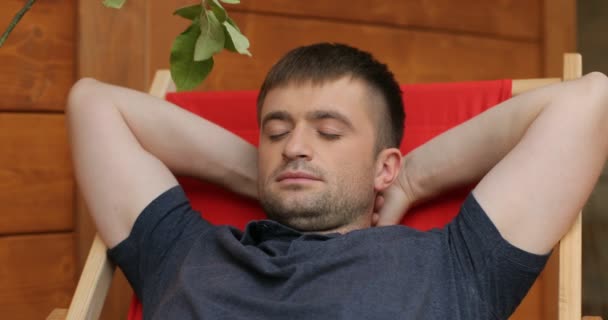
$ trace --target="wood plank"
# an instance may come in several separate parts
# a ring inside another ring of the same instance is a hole
[[[559,259],[558,320],[579,319],[582,317],[582,212],[579,213],[567,233],[561,239],[559,245]],[[563,77],[564,81],[576,79],[582,77],[582,58],[580,54],[565,54],[563,62]]]
[[[73,226],[73,196],[74,186],[71,162],[68,147],[68,141],[63,114],[54,114],[0,113],[0,203],[2,203],[2,214],[0,214],[0,234],[31,232],[72,230]]]
[[[69,233],[56,234],[0,237],[0,299],[0,316],[4,319],[45,319],[56,307],[68,307],[75,286],[74,233]]]
[[[203,85],[201,89],[216,90],[257,89],[271,65],[289,50],[297,46],[321,41],[340,42],[349,44],[371,52],[380,60],[387,63],[401,83],[440,81],[456,81],[506,78],[533,78],[541,75],[540,47],[538,44],[476,37],[472,36],[413,31],[395,28],[312,20],[298,20],[296,24],[290,17],[266,16],[249,13],[236,13],[232,15],[252,43],[251,48],[254,58],[224,52],[217,56],[215,66],[210,76]],[[171,44],[175,36],[184,29],[185,23],[176,17],[161,25],[151,25],[151,34],[155,34],[149,41],[150,69],[167,68]],[[154,8],[162,2],[154,2],[151,12],[151,20],[161,19],[161,13]]]
[[[115,265],[111,263],[107,255],[108,249],[98,234],[94,240],[83,270],[79,279],[77,287],[72,299],[67,316],[67,320],[92,319],[98,319],[105,302],[106,297],[114,275]]]
[[[146,81],[149,72],[145,69],[147,55],[145,46],[148,32],[148,22],[146,14],[148,4],[147,0],[128,0],[122,9],[118,10],[107,8],[102,5],[102,1],[89,1],[79,0],[78,26],[79,30],[78,45],[79,54],[78,65],[78,78],[85,77],[94,77],[99,80],[140,90],[147,90]],[[160,17],[154,22],[163,21],[166,17]]]
[[[544,310],[543,307],[543,302],[544,298],[543,291],[543,279],[541,275],[536,281],[532,287],[528,292],[521,304],[520,304],[511,317],[509,317],[509,320],[517,320],[540,319],[550,319],[543,315]]]
[[[554,77],[561,77],[563,70],[563,53],[576,52],[576,0],[543,0],[543,16],[542,20],[543,26],[543,50],[544,72],[543,76]]]
[[[46,320],[65,320],[67,315],[67,312],[68,310],[64,308],[56,308],[47,316]]]
[[[520,1],[438,0],[425,1],[415,0],[388,0],[372,2],[367,0],[301,1],[265,0],[263,1],[243,1],[238,5],[234,6],[226,5],[229,13],[240,11],[263,13],[278,15],[289,15],[295,17],[350,21],[368,24],[375,24],[424,29],[453,33],[471,33],[493,37],[517,38],[535,41],[541,38],[541,26],[538,22],[541,15],[542,0]],[[172,9],[181,6],[190,5],[193,1],[185,0],[165,1],[170,4]]]
[[[0,97],[0,110],[63,110],[68,91],[74,80],[75,52],[74,18],[75,14],[75,0],[50,0],[48,1],[38,1],[24,17],[0,51]],[[21,0],[5,0],[0,3],[0,19],[2,31],[15,14],[23,5],[25,1]]]

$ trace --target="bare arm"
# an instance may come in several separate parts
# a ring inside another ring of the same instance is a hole
[[[535,253],[547,253],[565,233],[584,204],[600,174],[608,153],[608,80],[601,74],[594,73],[577,80],[548,86],[513,98],[448,131],[413,151],[405,157],[404,166],[399,180],[402,186],[396,193],[400,199],[389,203],[395,208],[405,209],[413,203],[424,201],[452,188],[482,180],[472,192],[505,239],[519,248]],[[380,224],[388,224],[392,221],[382,220]]]
[[[82,79],[73,87],[69,97],[67,110],[68,126],[77,183],[102,237],[108,246],[112,247],[127,237],[136,218],[151,201],[163,192],[178,184],[173,174],[191,176],[222,185],[232,191],[252,197],[257,197],[257,152],[255,147],[229,132],[166,101],[132,90],[103,83],[90,79]]]

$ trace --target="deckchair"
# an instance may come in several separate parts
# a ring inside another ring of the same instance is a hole
[[[461,122],[510,97],[535,88],[565,80],[574,79],[582,76],[582,57],[578,54],[565,54],[563,78],[548,78],[473,82],[408,85],[403,86],[408,117],[402,151],[407,152],[425,140]],[[255,145],[257,138],[255,119],[255,91],[239,92],[196,92],[174,93],[174,86],[168,70],[158,70],[148,93],[168,100],[196,114],[202,115],[234,132]],[[101,311],[113,276],[114,266],[107,258],[105,245],[97,234],[93,243],[69,309],[55,309],[47,319],[97,319]],[[602,319],[599,317],[581,317],[582,293],[582,246],[581,213],[569,231],[561,240],[559,250],[558,320]],[[231,224],[241,229],[249,219],[263,218],[263,214],[256,204],[197,181],[180,177],[179,180],[191,201],[193,207],[206,206],[206,212],[212,212],[221,207],[223,214],[209,218],[215,224]],[[458,206],[471,189],[470,186],[445,197],[441,201],[423,206],[406,215],[403,223],[424,230],[444,225],[455,216]],[[440,96],[449,103],[421,107],[411,106],[420,103],[424,103],[429,95]],[[134,299],[128,319],[136,319],[141,316],[141,305]],[[418,126],[414,122],[434,119],[433,113],[444,115],[436,120],[440,124],[428,123]],[[236,207],[227,210],[248,212],[237,217],[225,213],[226,207],[236,203]],[[204,109],[209,105],[220,106],[223,110],[210,112]],[[455,112],[461,114],[454,119],[444,116]],[[230,101],[231,109],[222,105],[224,101]],[[204,198],[209,194],[213,194],[213,198]],[[439,111],[432,108],[444,108]]]

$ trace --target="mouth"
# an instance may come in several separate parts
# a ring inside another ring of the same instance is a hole
[[[322,181],[321,179],[313,174],[307,172],[301,171],[287,171],[280,174],[276,179],[277,182],[285,184],[296,183],[309,183],[317,181]]]

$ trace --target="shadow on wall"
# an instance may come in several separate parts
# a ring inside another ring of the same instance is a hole
[[[608,319],[608,273],[604,272],[608,266],[608,248],[603,245],[608,242],[608,165],[604,171],[584,210],[583,225],[583,314],[594,315],[601,315],[604,319]],[[598,70],[608,75],[608,61],[607,57],[608,49],[608,1],[602,0],[584,0],[577,2],[577,47],[583,58],[584,73]]]

